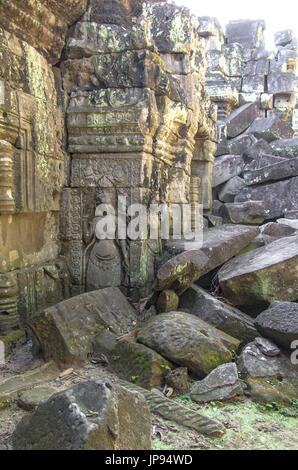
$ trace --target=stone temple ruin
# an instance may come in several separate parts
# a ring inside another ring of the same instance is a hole
[[[298,110],[297,41],[290,30],[275,33],[275,51],[266,51],[263,34],[265,25],[263,20],[241,20],[228,23],[225,32],[214,17],[194,17],[188,9],[164,2],[133,0],[12,0],[0,0],[0,341],[4,342],[7,352],[34,334],[45,359],[54,361],[61,368],[85,363],[90,352],[126,358],[125,364],[115,365],[113,369],[122,379],[139,378],[135,385],[146,389],[152,412],[158,408],[148,389],[163,385],[164,371],[181,365],[202,379],[227,364],[231,367],[234,351],[251,343],[256,355],[265,354],[268,370],[257,375],[248,353],[243,349],[239,370],[249,376],[251,393],[256,394],[254,378],[280,375],[292,380],[296,374],[288,358],[292,342],[298,339],[297,285],[298,229]],[[101,203],[110,204],[116,209],[119,196],[126,197],[127,204],[203,205],[204,237],[202,248],[182,240],[120,239],[101,240],[95,228],[100,216],[97,208]],[[144,375],[131,364],[136,354],[155,365]],[[215,423],[199,421],[193,429],[208,428],[209,435],[220,435],[222,431]],[[189,348],[199,359],[190,359],[182,348],[177,331],[189,337]],[[108,400],[125,400],[123,389],[111,398],[108,384],[99,384]],[[117,338],[139,325],[135,338],[117,342]],[[225,393],[240,394],[237,378],[226,386]],[[27,448],[28,443],[19,429],[15,447]],[[146,448],[148,441],[137,444],[120,439],[120,449],[136,445]],[[196,402],[208,392],[194,389],[190,394]],[[229,302],[224,303],[210,293],[213,287]],[[78,448],[93,448],[88,440],[74,444]],[[280,302],[284,302],[283,319],[279,318]],[[43,422],[41,409],[35,423]],[[73,396],[80,396],[79,385]],[[106,439],[106,446],[117,446]],[[274,311],[266,317],[268,307]]]

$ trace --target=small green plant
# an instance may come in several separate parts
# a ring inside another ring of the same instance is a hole
[[[189,392],[187,392],[178,397],[178,399],[184,402],[184,403],[188,403],[192,401],[191,400]]]
[[[132,376],[131,379],[132,382],[135,383],[139,377],[140,376]]]
[[[113,358],[114,361],[116,361],[120,359],[120,356],[118,355],[114,355]]]
[[[166,365],[161,365],[161,368],[163,368],[169,371],[171,371],[172,370],[170,366]]]

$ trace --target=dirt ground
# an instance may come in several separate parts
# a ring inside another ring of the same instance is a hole
[[[217,420],[224,424],[227,430],[224,436],[220,438],[208,438],[193,431],[164,420],[156,416],[152,416],[152,426],[153,450],[294,450],[298,449],[297,417],[285,416],[284,410],[277,410],[256,404],[247,399],[225,404],[218,402],[200,406],[191,401],[188,393],[175,399],[209,417]],[[115,376],[107,371],[101,364],[89,364],[63,379],[57,378],[41,385],[52,387],[59,392],[81,381],[105,377],[115,380]],[[26,372],[42,365],[42,360],[33,358],[30,352],[30,345],[27,344],[15,352],[8,359],[5,365],[0,370],[0,382],[14,375]],[[16,398],[9,407],[0,408],[0,450],[4,446],[10,448],[10,438],[19,421],[28,413],[19,408]]]

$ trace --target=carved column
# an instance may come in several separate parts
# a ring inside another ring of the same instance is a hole
[[[7,214],[14,213],[15,205],[13,195],[13,159],[14,147],[8,142],[4,140],[0,140],[0,214]]]
[[[18,288],[17,283],[13,276],[9,275],[1,275],[0,278],[0,335],[4,335],[13,329],[15,329],[19,326],[18,303]]]

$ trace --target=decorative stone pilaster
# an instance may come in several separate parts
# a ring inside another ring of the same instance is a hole
[[[13,195],[13,161],[14,147],[8,142],[4,140],[0,140],[0,214],[9,214],[14,212],[15,206]]]

